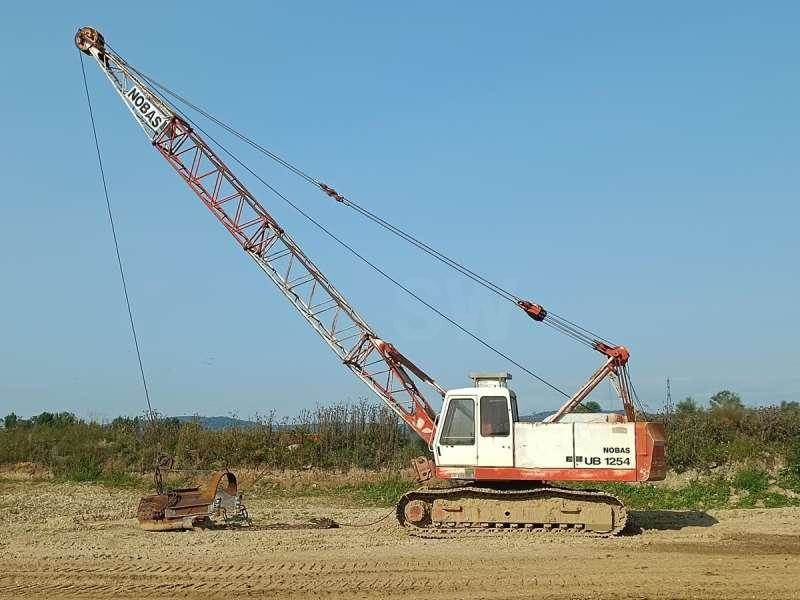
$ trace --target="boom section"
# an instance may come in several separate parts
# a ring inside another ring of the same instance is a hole
[[[407,371],[431,386],[443,396],[445,391],[431,378],[388,343],[380,338],[294,241],[207,144],[164,98],[160,97],[119,55],[106,47],[102,35],[94,29],[84,27],[76,34],[76,44],[80,50],[94,58],[154,146],[245,251],[348,368],[368,386],[430,446],[435,430],[435,412]]]

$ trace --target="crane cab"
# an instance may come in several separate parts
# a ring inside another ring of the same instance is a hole
[[[666,473],[664,430],[660,423],[627,422],[624,416],[614,413],[589,413],[567,414],[558,422],[520,422],[516,394],[506,385],[512,376],[507,373],[472,373],[473,387],[448,390],[433,441],[433,450],[437,476],[444,478],[478,480],[553,480],[646,481],[663,479]]]
[[[517,401],[515,393],[506,386],[511,375],[507,373],[470,373],[475,386],[447,391],[434,442],[435,462],[439,465],[461,465],[514,466],[514,447],[513,424],[518,421]]]

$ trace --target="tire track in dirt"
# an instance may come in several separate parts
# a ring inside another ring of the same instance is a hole
[[[68,498],[62,486],[47,484],[37,488],[36,502],[21,521],[6,514],[0,543],[0,599],[72,599],[127,600],[137,598],[181,598],[209,600],[236,597],[360,599],[395,598],[432,598],[439,600],[505,598],[590,598],[606,600],[656,598],[800,600],[800,509],[721,511],[701,519],[674,511],[651,511],[644,516],[641,534],[611,539],[568,539],[564,536],[526,538],[522,536],[435,540],[409,538],[398,526],[318,531],[199,531],[176,534],[149,534],[138,530],[133,520],[114,519],[119,502],[135,502],[121,494],[108,495],[96,486],[72,486]],[[318,499],[293,500],[289,509],[283,500],[263,500],[250,503],[254,514],[287,523],[330,514],[343,521],[361,522],[376,518],[383,510],[343,508]],[[104,519],[85,527],[73,523],[75,506],[92,506]],[[2,497],[19,503],[30,499],[30,489],[5,487]]]
[[[173,561],[162,565],[133,562],[127,560],[66,562],[57,561],[1,563],[0,597],[29,598],[124,598],[162,596],[167,593],[170,597],[212,597],[232,594],[247,595],[267,593],[275,597],[310,596],[351,597],[355,594],[373,598],[387,596],[412,598],[435,593],[437,598],[456,597],[488,597],[500,590],[506,595],[512,596],[536,593],[552,597],[571,597],[582,592],[583,597],[593,597],[592,591],[604,590],[604,598],[635,597],[620,572],[581,571],[577,574],[568,568],[562,572],[552,571],[553,562],[543,568],[538,559],[511,562],[503,560],[478,561],[474,556],[469,560],[407,560],[327,561],[313,560],[262,562],[263,558],[247,565],[222,564],[192,565]],[[716,576],[713,588],[707,585],[691,592],[693,597],[758,597],[771,586],[747,585]],[[639,592],[649,590],[648,596],[660,597],[658,582],[674,578],[674,573],[656,568],[649,576],[650,581],[639,579]],[[698,572],[692,580],[702,585],[703,576]],[[706,572],[705,584],[712,583],[712,573]],[[672,586],[672,597],[679,597]]]

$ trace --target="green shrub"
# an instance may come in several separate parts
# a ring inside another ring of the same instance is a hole
[[[112,471],[103,472],[98,478],[99,481],[104,484],[113,487],[118,487],[133,488],[142,486],[142,481],[138,478],[125,471],[112,470]]]
[[[786,455],[786,469],[800,480],[800,436],[795,436],[789,446]]]
[[[60,466],[54,473],[58,478],[76,482],[93,482],[98,480],[102,474],[102,468],[99,461],[95,457],[89,456],[79,456],[74,459]]]
[[[738,434],[731,440],[728,446],[728,458],[730,462],[748,462],[760,456],[763,452],[763,448],[759,442],[751,437]]]
[[[681,411],[649,416],[664,423],[668,442],[667,460],[670,467],[679,472],[690,469],[709,470],[723,465],[745,461],[755,461],[771,464],[785,463],[800,475],[800,410],[788,404],[782,407],[742,408],[733,400],[720,401],[712,410]]]
[[[228,466],[251,466],[259,468],[297,469],[309,466],[326,469],[344,469],[352,467],[375,469],[406,467],[412,457],[425,453],[427,449],[388,408],[363,401],[350,404],[336,404],[305,412],[293,421],[276,422],[273,415],[259,419],[255,427],[208,430],[195,421],[181,422],[175,419],[159,419],[154,424],[146,419],[120,417],[105,425],[81,421],[68,413],[48,413],[26,420],[11,416],[6,420],[13,427],[0,429],[0,464],[31,462],[50,468],[57,478],[78,481],[108,480],[122,482],[119,473],[150,473],[158,455],[165,454],[174,457],[176,466],[182,469],[216,469]]]
[[[696,480],[691,482],[684,488],[677,491],[676,497],[683,506],[675,506],[675,508],[718,508],[726,506],[730,497],[730,487],[724,478],[717,477],[704,481]]]
[[[778,484],[781,488],[792,491],[796,493],[800,493],[800,475],[795,470],[788,468],[781,470],[778,480]]]
[[[726,507],[730,498],[730,484],[723,478],[717,477],[691,481],[679,488],[669,488],[650,484],[634,485],[619,483],[601,484],[599,488],[620,497],[626,506],[633,509],[709,509]]]
[[[765,491],[769,486],[769,476],[767,472],[757,468],[749,467],[740,470],[736,473],[731,483],[735,489],[748,492],[751,494],[759,494]]]
[[[763,501],[765,508],[780,508],[790,506],[797,506],[798,503],[797,499],[793,499],[781,494],[775,493],[765,494]]]
[[[396,504],[400,497],[415,486],[415,482],[395,475],[376,483],[366,483],[357,490],[357,498],[367,503],[382,506],[390,506]]]

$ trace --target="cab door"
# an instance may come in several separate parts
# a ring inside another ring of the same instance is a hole
[[[509,397],[504,395],[487,395],[481,397],[479,401],[479,424],[477,452],[477,465],[489,467],[510,467],[514,465],[513,413]]]
[[[435,447],[436,454],[435,461],[439,466],[476,466],[476,403],[474,397],[451,397],[448,401],[442,424],[438,429]]]

